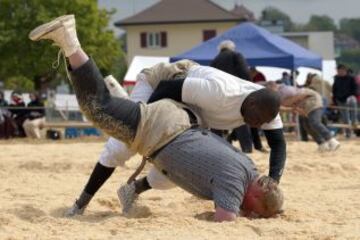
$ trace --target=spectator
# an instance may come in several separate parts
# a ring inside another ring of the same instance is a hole
[[[251,79],[250,80],[255,83],[259,82],[263,82],[267,80],[266,79],[263,73],[262,73],[255,68],[257,67],[251,67],[250,70],[250,75]]]
[[[27,106],[29,107],[27,115],[26,114],[26,119],[23,124],[23,127],[25,131],[27,137],[37,139],[41,139],[40,130],[43,126],[45,122],[44,112],[44,105],[40,99],[39,95],[36,93],[31,93],[29,97],[30,97],[30,101],[31,100]]]
[[[27,111],[25,108],[25,104],[23,100],[22,92],[14,90],[11,95],[11,100],[9,106],[9,110],[11,113],[12,118],[15,122],[15,128],[16,128],[15,132],[15,136],[21,137],[25,137],[25,133],[23,128],[22,126],[26,118],[26,115]]]
[[[245,80],[250,80],[250,74],[248,70],[248,66],[246,61],[241,53],[235,51],[236,46],[233,42],[229,40],[225,40],[220,43],[218,47],[219,53],[211,63],[210,65],[215,68],[219,69],[230,74],[238,77]]]
[[[357,105],[356,101],[357,89],[356,83],[354,77],[350,75],[346,66],[340,63],[337,68],[337,74],[334,79],[333,90],[332,88],[333,98],[334,104],[342,108],[340,110],[342,121],[346,124],[350,124],[356,125],[357,121],[356,111]],[[349,138],[351,137],[351,129],[347,128],[346,131],[346,137]]]
[[[282,74],[282,78],[281,79],[277,81],[277,83],[284,84],[288,86],[289,86],[293,85],[291,83],[291,77],[289,73],[284,71]]]
[[[11,113],[5,108],[1,108],[8,106],[8,104],[6,100],[4,98],[4,94],[1,90],[0,92],[0,139],[7,139],[13,136],[14,134],[14,124],[11,118]]]
[[[356,77],[355,79],[357,87],[357,94],[356,92],[357,96],[357,103],[360,104],[360,72]],[[357,113],[360,115],[360,112]]]
[[[0,107],[8,106],[8,103],[5,99],[4,93],[1,91],[0,92]]]
[[[294,70],[296,71],[292,71],[290,75],[290,78],[291,86],[298,86],[299,84],[297,82],[297,78],[299,77],[300,73],[298,70]]]

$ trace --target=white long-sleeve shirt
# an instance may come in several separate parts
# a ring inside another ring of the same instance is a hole
[[[193,66],[190,69],[184,82],[182,90],[182,101],[187,104],[192,105],[198,108],[202,119],[205,123],[205,126],[214,129],[232,129],[245,124],[243,117],[240,111],[244,100],[250,93],[263,88],[263,86],[241,79],[229,74],[214,68],[205,66]],[[279,114],[270,122],[262,125],[261,129],[279,129],[283,127]]]

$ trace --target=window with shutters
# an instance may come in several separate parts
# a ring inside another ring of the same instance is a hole
[[[214,37],[216,37],[216,30],[203,30],[203,41],[206,41]]]
[[[140,46],[143,48],[163,48],[167,47],[167,32],[143,32],[141,33],[140,34]]]

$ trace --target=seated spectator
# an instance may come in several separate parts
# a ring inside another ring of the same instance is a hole
[[[44,125],[45,121],[44,113],[45,113],[44,109],[44,105],[41,101],[39,95],[36,93],[31,93],[29,96],[31,100],[27,106],[29,107],[28,112],[26,116],[26,119],[23,124],[23,127],[25,131],[27,137],[37,139],[41,139],[40,130]]]
[[[2,108],[2,107],[6,107],[8,104],[6,100],[4,98],[4,94],[1,90],[0,93],[0,139],[6,138],[4,139],[11,137],[11,128],[10,119],[11,114],[10,113],[6,108]]]
[[[26,115],[27,111],[25,107],[25,102],[24,104],[22,93],[19,91],[13,91],[11,95],[11,100],[9,106],[9,111],[11,112],[11,116],[15,123],[15,136],[20,137],[25,137],[25,133],[23,128],[22,126],[26,118]]]
[[[266,79],[263,73],[262,73],[255,68],[257,67],[251,67],[250,70],[250,75],[251,81],[255,83],[262,82],[266,81]]]
[[[284,84],[288,86],[291,86],[292,85],[291,78],[290,74],[289,73],[284,71],[282,74],[282,78],[277,81],[276,82],[280,84]]]
[[[1,90],[0,93],[0,107],[8,106],[8,103],[5,99],[4,94]]]

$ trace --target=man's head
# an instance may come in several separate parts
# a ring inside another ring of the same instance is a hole
[[[288,79],[290,77],[289,73],[284,71],[282,74],[282,78],[284,79]]]
[[[251,183],[246,192],[244,198],[241,208],[243,212],[245,217],[264,217],[266,218],[271,217],[280,212],[282,208],[284,199],[283,194],[276,181],[271,178],[267,176],[262,176]]]
[[[348,70],[346,66],[342,64],[339,64],[337,67],[337,75],[341,77],[346,76],[348,74]]]
[[[267,123],[274,119],[279,112],[280,106],[280,98],[279,94],[270,89],[264,88],[259,90],[258,90],[251,93],[246,97],[242,105],[241,110],[241,114],[243,115],[245,123],[249,124],[252,127],[260,127],[262,124]]]
[[[36,101],[40,100],[40,97],[38,92],[33,92],[29,94],[29,97],[31,101]]]
[[[23,101],[23,97],[21,92],[16,90],[14,90],[11,94],[11,98],[12,102],[17,104],[22,102]]]
[[[218,48],[219,52],[224,50],[227,49],[225,50],[235,51],[236,47],[235,43],[233,41],[229,40],[225,40],[221,42],[218,46]]]

